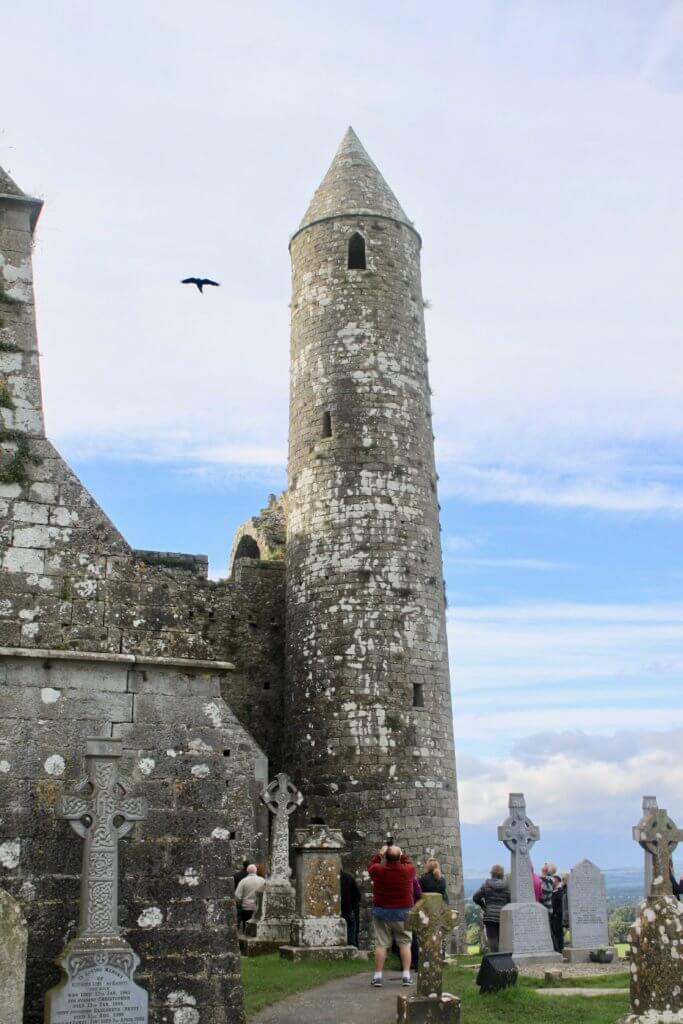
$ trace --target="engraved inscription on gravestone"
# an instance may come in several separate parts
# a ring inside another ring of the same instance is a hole
[[[147,1024],[148,994],[132,978],[140,959],[121,935],[118,925],[118,839],[130,832],[136,822],[146,817],[146,801],[129,795],[130,783],[117,769],[121,753],[121,739],[87,739],[86,774],[74,794],[62,796],[58,806],[58,816],[67,820],[75,832],[84,839],[81,887],[80,923],[75,939],[68,944],[56,962],[65,974],[63,980],[45,995],[45,1024]]]
[[[517,904],[511,918],[512,922],[512,952],[528,955],[543,955],[554,952],[545,927],[540,929],[538,909],[540,904],[528,903],[530,904]],[[544,912],[547,919],[547,911]],[[545,923],[542,917],[541,921]]]
[[[571,870],[568,882],[568,892],[569,922],[572,947],[594,950],[602,946],[607,946],[609,941],[608,926],[608,913],[604,879],[599,869],[591,861],[584,859]]]

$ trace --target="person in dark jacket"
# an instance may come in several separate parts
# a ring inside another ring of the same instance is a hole
[[[490,952],[498,952],[499,947],[500,914],[503,907],[511,901],[510,887],[504,876],[504,868],[497,864],[492,866],[489,879],[473,894],[473,901],[483,909],[483,920]]]
[[[445,880],[442,875],[439,863],[435,858],[429,858],[425,864],[425,873],[421,876],[419,881],[423,893],[440,893],[447,904],[448,900]]]
[[[242,867],[240,871],[233,875],[235,890],[239,884],[247,875],[247,869],[253,862],[245,858],[242,862]]]
[[[348,872],[341,869],[340,874],[341,904],[341,915],[347,923],[347,944],[358,948],[359,919],[361,892],[355,878]]]
[[[552,912],[552,896],[554,889],[554,884],[553,877],[557,871],[555,864],[547,862],[543,864],[541,871],[541,893],[539,901],[551,915]]]
[[[556,874],[553,877],[554,888],[552,894],[552,906],[550,918],[550,926],[553,945],[556,952],[562,953],[564,946],[564,903],[565,887],[561,876]]]

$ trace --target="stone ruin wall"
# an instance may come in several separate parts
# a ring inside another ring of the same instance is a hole
[[[130,771],[136,790],[150,801],[150,815],[121,846],[121,921],[132,944],[143,960],[138,978],[150,990],[152,1023],[176,1019],[236,1024],[243,1020],[231,877],[243,855],[264,859],[267,822],[255,798],[268,777],[267,754],[276,772],[281,758],[284,625],[284,565],[280,551],[269,561],[239,558],[226,582],[208,581],[206,557],[132,550],[62,459],[44,434],[30,256],[35,201],[0,197],[0,884],[18,897],[30,925],[27,1022],[42,1020],[42,994],[59,979],[52,962],[76,924],[81,845],[66,824],[55,820],[54,807],[61,791],[77,783],[88,735],[121,735],[124,740],[124,771]],[[276,547],[278,509],[270,503],[264,526]]]
[[[220,693],[230,689],[231,671],[199,662],[183,665],[119,655],[100,656],[26,651],[0,659],[0,875],[3,887],[19,900],[29,925],[25,1021],[29,1024],[41,1023],[44,992],[60,980],[53,960],[76,929],[83,841],[54,812],[60,794],[74,790],[83,772],[87,736],[123,737],[122,771],[131,780],[134,792],[147,798],[150,813],[120,845],[120,920],[125,936],[143,960],[136,979],[150,992],[150,1024],[175,1020],[175,1010],[187,1009],[183,1021],[238,1024],[242,1019],[240,972],[234,911],[232,874],[243,853],[262,860],[265,855],[266,814],[257,797],[267,778],[267,759],[227,706]]]
[[[206,557],[132,550],[44,435],[31,258],[33,230],[40,202],[7,191],[16,188],[7,177],[0,181],[0,238],[0,648],[29,647],[233,661],[237,671],[231,694],[232,707],[270,755],[274,770],[279,770],[285,622],[284,593],[284,524],[281,504],[273,498],[253,523],[269,540],[268,560],[239,559],[229,580],[218,583],[208,580]]]
[[[306,794],[310,812],[343,831],[352,848],[354,866],[362,869],[388,828],[416,861],[434,851],[444,866],[452,902],[462,910],[463,890],[440,539],[419,256],[419,237],[411,228],[386,217],[327,217],[300,231],[291,242],[293,277],[287,561],[288,683],[285,695],[285,728],[290,743],[288,769]],[[366,238],[368,270],[347,270],[348,238],[358,230]],[[332,437],[323,437],[323,413],[331,413]]]

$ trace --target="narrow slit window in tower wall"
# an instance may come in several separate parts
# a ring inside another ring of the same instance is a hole
[[[322,438],[328,438],[332,436],[332,425],[331,414],[328,410],[323,413],[322,426]]]
[[[360,233],[356,232],[350,237],[348,249],[348,269],[357,270],[366,270],[366,256],[365,239]]]
[[[413,707],[424,707],[424,701],[423,684],[413,684]]]

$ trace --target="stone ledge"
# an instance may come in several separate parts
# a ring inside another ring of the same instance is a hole
[[[241,956],[249,957],[263,955],[278,952],[282,947],[282,941],[253,938],[241,936],[239,938],[239,946]]]
[[[279,947],[280,958],[296,962],[305,960],[324,961],[332,961],[358,959],[366,959],[359,955],[360,951],[355,946],[335,946],[303,947],[286,945]]]
[[[116,664],[165,667],[170,668],[184,668],[190,670],[204,670],[220,672],[235,672],[235,664],[230,662],[193,659],[182,659],[111,653],[16,647],[0,647],[0,657],[32,658],[46,660],[89,661]]]

